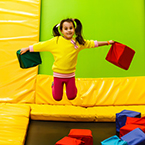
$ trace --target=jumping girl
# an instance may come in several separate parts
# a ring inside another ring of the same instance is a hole
[[[58,24],[53,27],[53,32],[54,38],[51,39],[44,42],[39,42],[27,48],[22,48],[21,50],[21,54],[22,54],[28,51],[33,52],[35,52],[48,51],[52,53],[54,57],[54,62],[52,67],[54,80],[52,87],[52,91],[53,97],[55,100],[59,101],[62,99],[63,93],[63,89],[64,83],[66,86],[66,94],[69,100],[74,100],[77,94],[77,89],[75,83],[75,73],[78,53],[82,50],[86,48],[92,48],[105,45],[113,44],[114,42],[113,40],[100,42],[91,40],[84,40],[81,33],[82,31],[82,26],[81,22],[77,19],[64,19]],[[60,35],[59,30],[60,28],[61,33]],[[76,37],[74,39],[74,35],[75,33]]]

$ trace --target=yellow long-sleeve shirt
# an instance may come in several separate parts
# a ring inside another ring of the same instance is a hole
[[[96,44],[95,46],[95,41],[91,40],[90,41],[88,40],[85,41],[85,45],[81,45],[78,43],[76,43],[77,47],[75,47],[75,46],[71,41],[66,39],[61,36],[57,36],[49,40],[48,41],[35,43],[33,46],[33,51],[36,52],[48,51],[52,53],[54,57],[54,62],[52,68],[53,71],[57,73],[67,74],[75,72],[76,68],[77,60],[78,53],[83,49],[88,48],[93,48],[97,46]],[[74,37],[72,40],[75,41]]]

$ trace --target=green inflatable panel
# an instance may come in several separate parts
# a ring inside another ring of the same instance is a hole
[[[59,23],[62,19],[67,18],[78,18],[82,22],[83,28],[83,37],[87,40],[92,40],[103,41],[114,40],[126,45],[133,49],[136,53],[128,70],[124,70],[112,64],[105,60],[108,52],[111,46],[104,46],[93,49],[87,49],[83,50],[79,53],[78,58],[76,72],[76,78],[90,78],[113,77],[118,77],[141,76],[145,76],[145,65],[144,28],[144,0],[137,1],[135,0],[102,0],[75,0],[71,1],[65,0],[41,0],[41,11],[40,34],[40,41],[45,41],[52,38],[52,32],[53,26]],[[42,63],[39,68],[39,74],[53,75],[52,66],[54,60],[52,54],[49,52],[41,52]]]

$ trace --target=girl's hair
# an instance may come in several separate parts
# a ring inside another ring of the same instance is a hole
[[[64,19],[60,22],[60,30],[62,30],[63,24],[65,22],[69,22],[70,23],[71,22],[75,28],[75,24],[74,21],[75,21],[77,26],[76,26],[75,30],[76,38],[75,38],[78,43],[84,45],[85,44],[85,40],[83,38],[81,32],[82,34],[82,26],[81,22],[77,19],[72,19],[66,18],[68,19]],[[58,24],[54,26],[53,29],[53,36],[61,36],[60,32],[59,34],[58,26],[59,24]]]

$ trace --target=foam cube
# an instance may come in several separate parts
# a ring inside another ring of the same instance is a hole
[[[138,118],[132,117],[127,117],[126,122],[126,126],[127,124],[131,124],[144,125],[145,127],[145,117]]]
[[[78,139],[65,136],[65,137],[55,143],[55,145],[83,145],[83,142],[82,141]]]
[[[106,60],[117,66],[126,70],[128,70],[129,67],[135,53],[135,51],[129,47],[123,44],[116,42],[113,44],[112,45],[106,57]]]
[[[119,132],[121,127],[123,127],[124,126],[126,122],[126,118],[129,117],[135,117],[140,118],[141,117],[141,113],[139,112],[128,110],[124,110],[119,113],[116,113],[116,132]]]
[[[100,145],[127,145],[127,142],[121,139],[116,135],[115,135],[111,137],[106,139],[100,143],[102,144]]]
[[[68,135],[70,137],[71,137],[78,139],[82,139],[80,140],[84,141],[84,145],[93,145],[93,138],[91,130],[87,129],[71,129]]]
[[[145,135],[143,131],[141,129],[137,128],[132,131],[121,137],[121,139],[127,142],[128,144],[129,145],[145,145]]]
[[[137,128],[140,128],[144,133],[145,131],[145,126],[141,125],[132,124],[128,124],[120,128],[119,138],[120,137],[121,137],[133,130]]]
[[[27,51],[27,52],[21,55],[20,52],[20,50],[19,50],[16,52],[20,67],[24,69],[27,68],[33,67],[38,65],[42,63],[41,59],[40,54],[39,52],[31,52]]]

